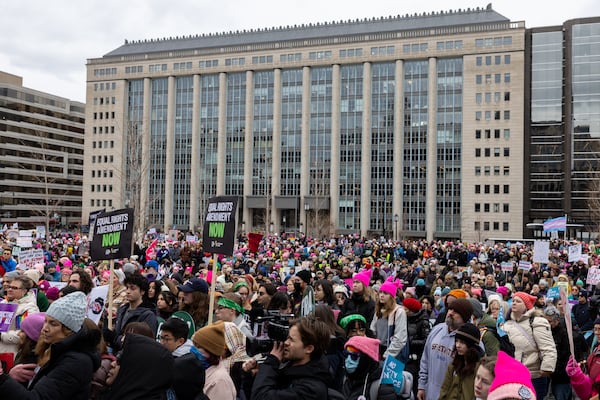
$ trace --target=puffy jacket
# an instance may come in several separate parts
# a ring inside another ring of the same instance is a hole
[[[0,334],[0,353],[12,353],[16,355],[18,345],[20,341],[18,333],[19,332],[18,327],[24,315],[29,314],[38,313],[39,309],[37,305],[37,299],[33,292],[30,291],[20,299],[14,302],[9,302],[3,299],[2,303],[14,303],[18,304],[17,309],[8,331]]]
[[[554,372],[557,360],[557,353],[550,326],[548,321],[544,318],[540,317],[537,310],[531,309],[521,316],[519,320],[512,319],[505,322],[503,328],[508,334],[511,341],[515,347],[515,358],[527,367],[531,373],[531,378],[535,379],[540,377],[540,371]],[[530,317],[534,317],[533,318],[530,324]],[[523,330],[528,335],[523,335]]]
[[[260,367],[252,388],[252,399],[267,400],[322,400],[327,399],[327,390],[329,383],[328,361],[324,355],[319,360],[312,360],[306,364],[297,366],[293,366],[286,364],[281,367],[278,359],[272,355],[268,355],[263,363]]]
[[[0,375],[0,398],[4,400],[27,400],[31,399],[40,400],[66,399],[73,400],[89,400],[93,372],[100,366],[100,357],[96,349],[98,338],[84,328],[79,331],[56,343],[51,346],[51,355],[49,360],[37,373],[30,384],[28,389],[5,374]]]
[[[386,349],[382,358],[385,359],[389,355],[396,357],[402,350],[406,344],[408,339],[407,330],[407,320],[406,313],[403,307],[396,305],[393,311],[389,312],[388,317],[384,317],[386,324],[386,330],[383,332],[379,332],[378,326],[379,319],[375,314],[370,327],[371,331],[375,332],[377,337],[382,343],[381,343]],[[391,338],[388,336],[393,326],[394,330]],[[382,327],[380,322],[379,327]]]
[[[425,310],[421,309],[416,313],[407,313],[407,329],[409,340],[411,359],[414,357],[415,360],[420,360],[421,355],[423,352],[427,338],[431,330],[431,324]]]

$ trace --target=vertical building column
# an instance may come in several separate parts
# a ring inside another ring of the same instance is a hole
[[[166,151],[165,180],[165,190],[164,213],[164,231],[166,232],[173,227],[173,207],[174,201],[173,197],[174,187],[174,169],[175,137],[174,138],[175,122],[176,94],[176,80],[174,76],[168,76],[167,113]]]
[[[301,156],[301,168],[300,191],[301,195],[300,212],[300,222],[304,221],[305,225],[303,231],[308,233],[308,226],[306,226],[308,221],[305,208],[307,197],[310,193],[310,108],[310,103],[311,71],[310,67],[303,67],[303,75],[302,114],[302,119]]]
[[[437,59],[433,57],[429,59],[428,80],[428,117],[427,140],[427,158],[426,181],[426,239],[429,241],[433,240],[436,226],[436,192],[437,170]]]
[[[253,227],[252,220],[252,210],[247,205],[247,198],[252,195],[253,159],[252,154],[253,156],[253,71],[246,71],[246,87],[245,120],[244,160],[244,185],[243,189],[244,201],[244,219],[242,220],[246,222],[249,232]],[[268,221],[266,227],[268,228]]]
[[[361,195],[360,218],[360,227],[361,235],[366,237],[368,233],[370,222],[371,176],[371,103],[372,99],[371,92],[371,63],[365,62],[363,65],[363,103],[362,126],[362,144],[361,148],[362,152],[361,159]]]
[[[395,81],[394,104],[394,147],[393,170],[393,215],[398,217],[398,223],[394,222],[395,239],[399,239],[403,236],[399,233],[403,230],[403,178],[404,120],[403,116],[404,112],[403,92],[404,92],[403,64],[403,60],[397,60],[395,66]]]
[[[217,149],[218,159],[217,166],[216,195],[225,195],[225,184],[226,168],[227,164],[226,159],[227,141],[227,126],[226,122],[227,112],[227,74],[223,72],[219,74],[219,87],[218,110],[218,134]]]
[[[141,179],[141,190],[139,194],[140,198],[139,206],[140,208],[140,220],[138,224],[141,232],[136,232],[136,234],[144,235],[148,228],[149,200],[150,151],[151,143],[151,126],[152,90],[150,78],[144,78],[143,87],[144,92],[143,97],[142,144],[142,158]],[[141,235],[138,239],[142,237]]]
[[[196,74],[193,77],[193,103],[192,126],[192,137],[190,187],[190,191],[189,230],[193,232],[199,220],[199,198],[200,194],[199,185],[199,178],[198,174],[200,169],[199,161],[200,141],[200,92],[201,88],[200,83],[200,75]]]
[[[272,180],[270,198],[271,196],[271,209],[275,232],[279,232],[281,229],[281,211],[275,205],[275,197],[280,195],[281,173],[281,104],[282,92],[281,88],[282,80],[282,70],[278,68],[274,70],[274,87],[273,110],[273,125],[272,142],[273,146],[272,151]]]
[[[340,64],[334,64],[332,70],[332,96],[331,135],[331,143],[330,194],[330,225],[333,226],[334,233],[340,228],[339,221],[340,167],[340,107],[341,89],[340,68]]]

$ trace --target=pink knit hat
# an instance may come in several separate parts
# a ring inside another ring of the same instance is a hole
[[[517,399],[536,400],[536,394],[532,384],[529,370],[523,364],[499,350],[497,360],[494,371],[495,377],[489,389],[488,400]]]
[[[358,350],[362,353],[366,355],[375,361],[379,361],[379,346],[380,342],[379,339],[366,337],[367,336],[353,336],[346,342],[345,347],[351,346]]]
[[[45,312],[38,312],[30,315],[22,320],[20,328],[26,335],[28,337],[35,342],[37,342],[39,338],[41,330],[45,321]]]
[[[370,283],[370,279],[372,271],[370,270],[365,270],[360,272],[353,276],[353,280],[357,280],[362,283],[365,287],[368,287]]]
[[[397,293],[397,290],[402,288],[402,284],[400,280],[393,281],[393,277],[391,275],[386,281],[386,282],[381,285],[379,289],[380,292],[384,292],[389,294],[393,297],[396,297]]]
[[[524,292],[517,292],[512,296],[515,297],[519,297],[524,303],[527,309],[527,310],[531,310],[535,304],[537,297],[534,296]]]

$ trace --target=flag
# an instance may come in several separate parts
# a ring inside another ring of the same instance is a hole
[[[544,222],[543,227],[543,231],[545,232],[566,231],[567,218],[566,215],[561,217],[550,219]]]

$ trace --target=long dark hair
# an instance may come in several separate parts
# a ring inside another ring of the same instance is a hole
[[[315,289],[319,286],[321,287],[324,293],[324,298],[323,300],[325,304],[332,306],[330,305],[336,304],[336,299],[333,291],[333,287],[331,282],[325,279],[322,279],[317,281],[314,285]]]
[[[460,376],[463,377],[474,374],[482,355],[481,349],[472,345],[467,344],[467,349],[464,355],[455,354],[452,364],[456,373]]]
[[[345,337],[346,335],[344,330],[335,321],[332,309],[328,305],[320,304],[316,305],[314,313],[315,317],[324,322],[330,330],[330,335],[338,337]]]

